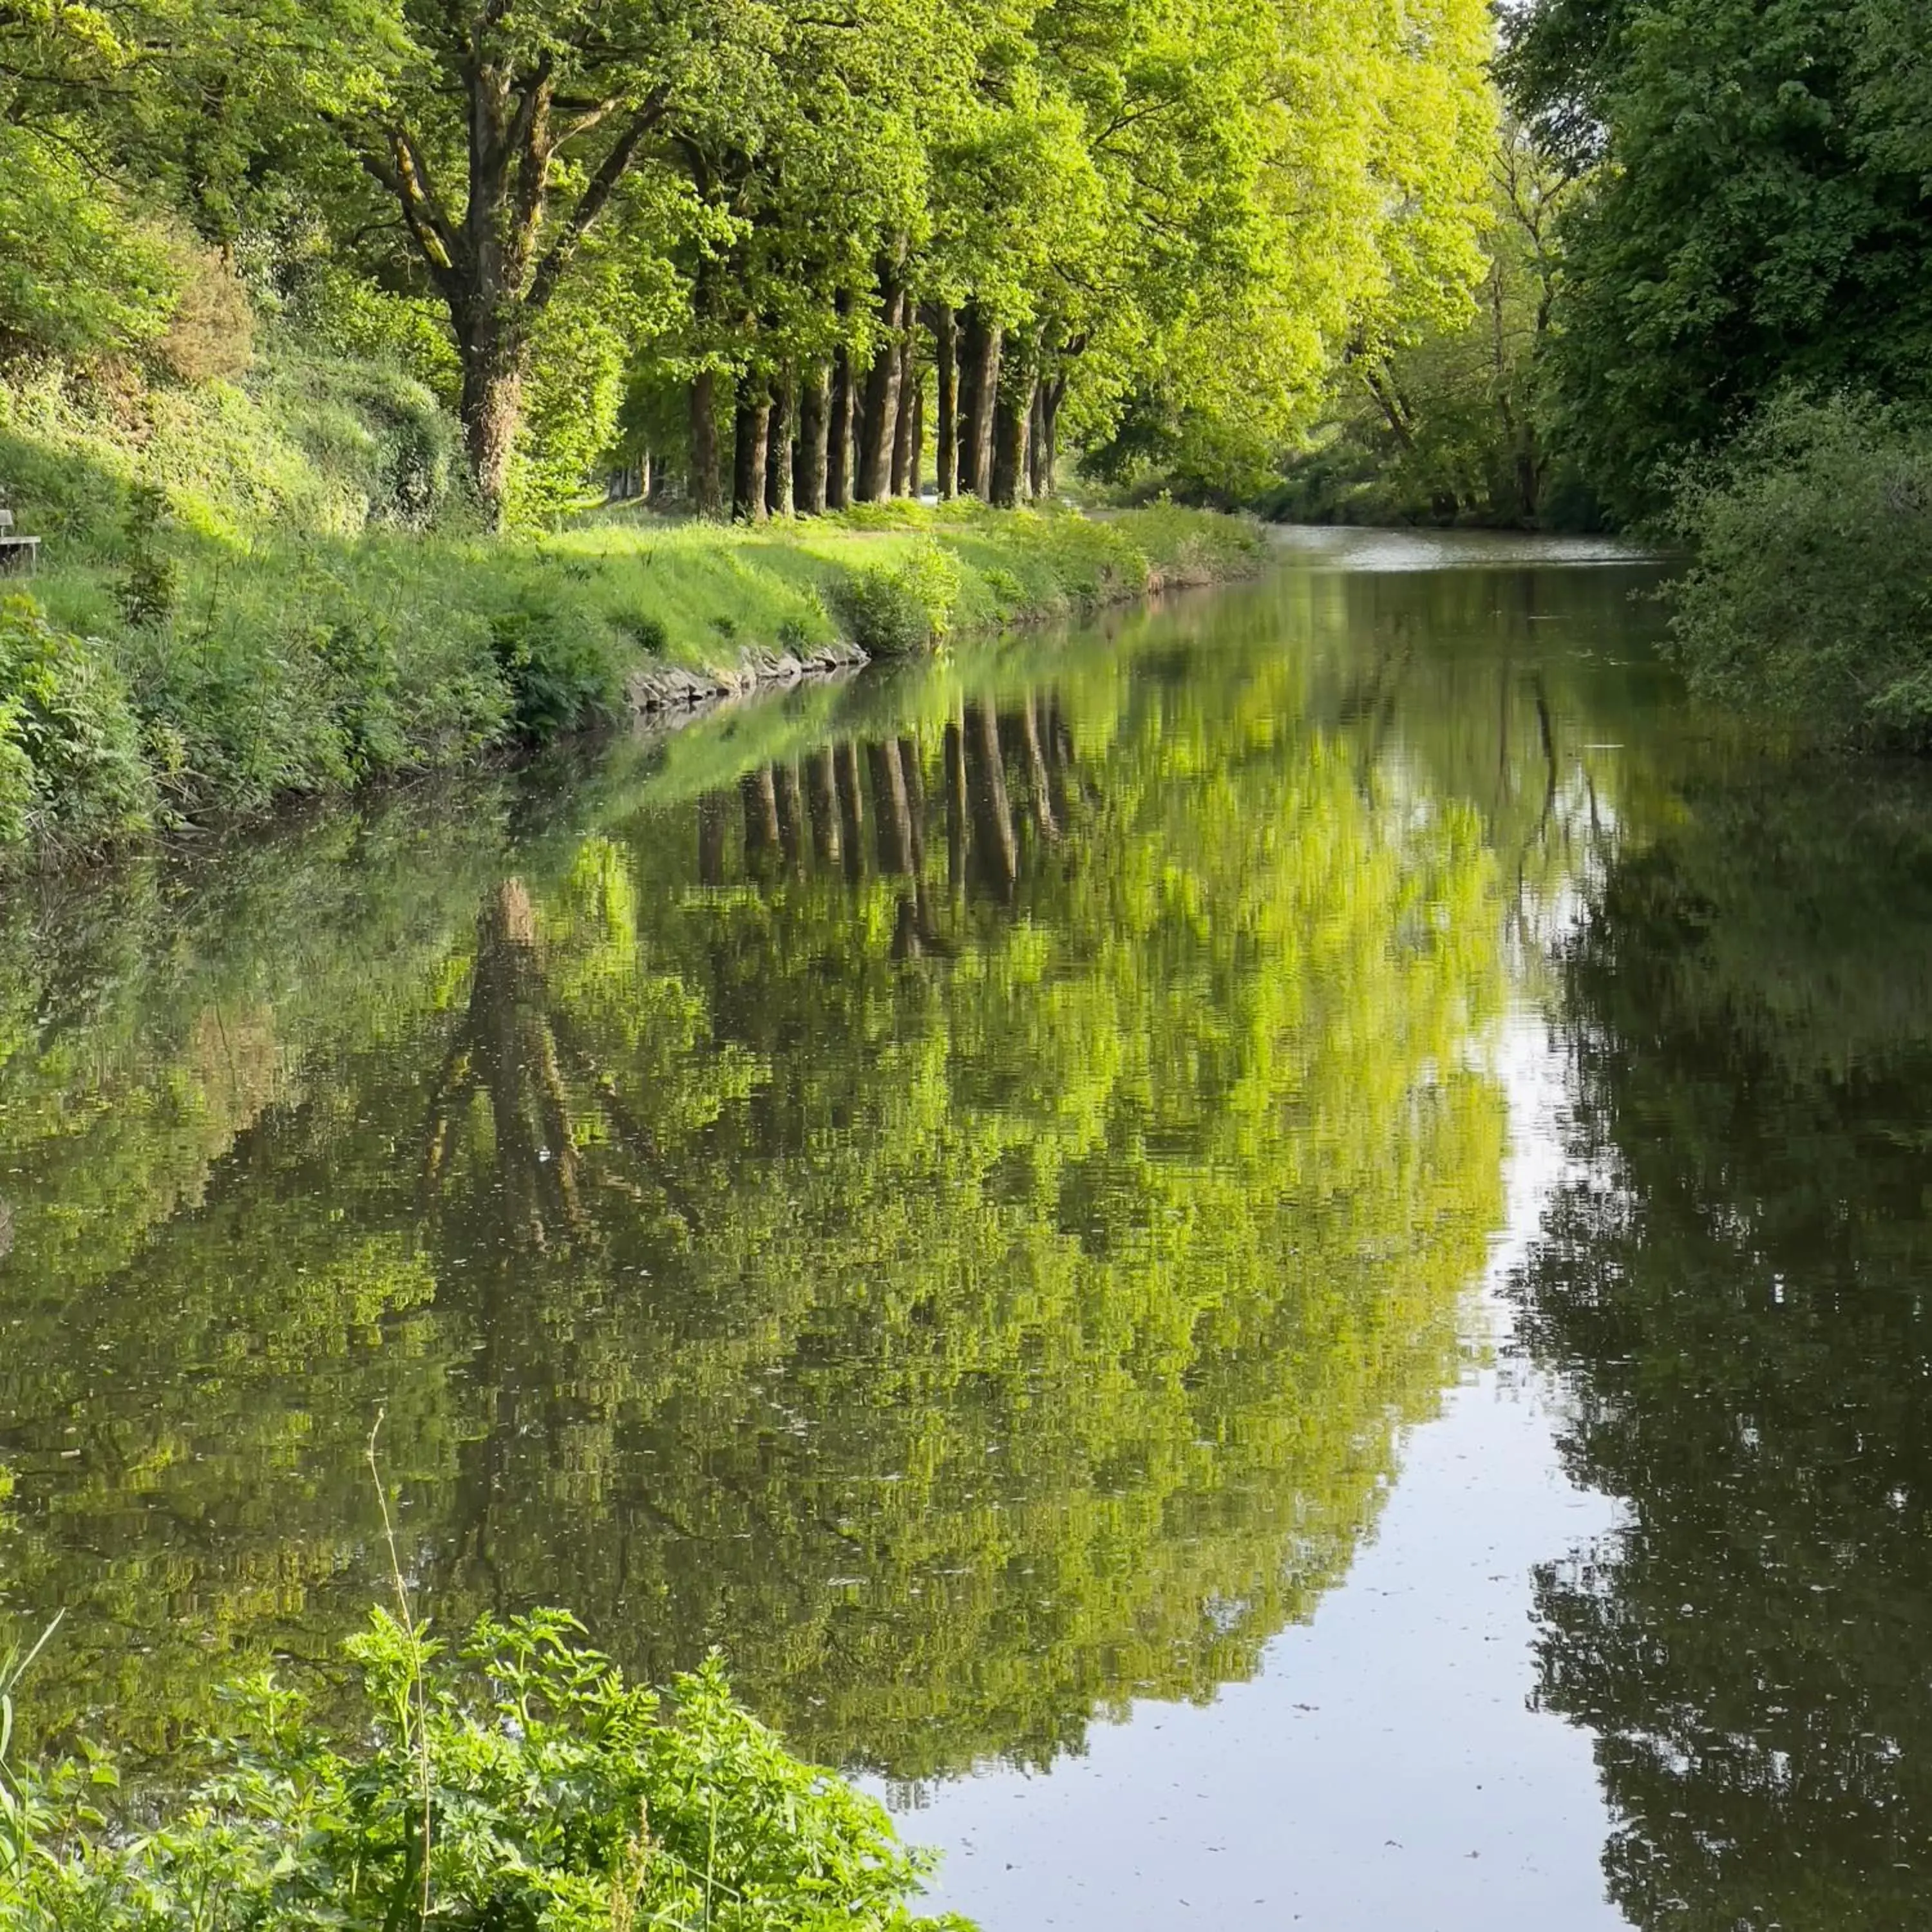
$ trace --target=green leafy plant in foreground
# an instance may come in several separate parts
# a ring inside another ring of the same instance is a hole
[[[734,1702],[716,1659],[662,1694],[628,1684],[608,1658],[580,1645],[580,1626],[559,1611],[478,1623],[453,1651],[380,1610],[347,1648],[362,1672],[369,1722],[352,1744],[324,1735],[302,1696],[263,1673],[232,1691],[233,1722],[206,1744],[206,1774],[163,1820],[104,1808],[116,1780],[98,1759],[10,1774],[0,1851],[0,1928],[128,1932],[280,1932],[322,1926],[414,1932],[430,1924],[478,1932],[622,1932],[647,1926],[734,1932],[964,1932],[962,1921],[922,1918],[911,1908],[927,1864],[898,1844],[884,1809],[833,1774],[792,1757],[775,1735]]]

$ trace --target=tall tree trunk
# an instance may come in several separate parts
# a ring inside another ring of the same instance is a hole
[[[851,457],[853,406],[853,385],[850,352],[842,346],[836,354],[832,377],[829,414],[826,506],[834,511],[848,508],[851,502]]]
[[[934,333],[936,349],[938,434],[937,442],[938,495],[943,502],[954,498],[958,489],[958,434],[959,411],[958,356],[958,332],[957,316],[950,305],[940,304],[935,310]]]
[[[921,386],[916,365],[914,331],[909,326],[899,350],[899,370],[891,461],[890,491],[894,498],[916,494],[916,482],[910,475],[914,422]]]
[[[914,386],[908,474],[908,496],[917,501],[922,494],[926,436],[926,416],[924,401],[924,386],[922,378]]]
[[[1045,500],[1049,493],[1044,480],[1044,381],[1037,380],[1034,383],[1029,412],[1028,490],[1031,499],[1036,502]]]
[[[740,378],[734,418],[734,452],[732,514],[734,520],[761,524],[766,519],[766,484],[771,399],[766,377],[748,376]]]
[[[955,428],[955,492],[959,494],[970,494],[973,489],[972,428],[976,408],[975,392],[980,364],[982,332],[979,326],[977,309],[970,305],[962,314],[958,332],[957,410]]]
[[[1068,378],[1064,372],[1042,382],[1040,392],[1040,424],[1042,445],[1041,456],[1042,496],[1048,500],[1057,495],[1057,427],[1059,411],[1065,395]]]
[[[812,517],[822,514],[826,504],[826,473],[830,404],[827,370],[823,362],[814,362],[807,369],[800,386],[795,500],[797,514]]]
[[[717,431],[715,373],[707,368],[693,378],[689,391],[692,452],[692,494],[693,509],[700,518],[721,518],[724,508]]]
[[[466,449],[486,527],[494,531],[501,527],[510,467],[520,420],[526,358],[523,346],[506,332],[465,346],[460,407]]]
[[[988,320],[976,303],[968,310],[964,337],[960,488],[987,500],[991,494],[994,422],[997,407],[1002,342],[1000,326]]]
[[[1033,385],[1030,373],[1023,363],[1008,368],[1006,379],[1000,385],[996,404],[990,500],[998,507],[1012,508],[1018,502],[1026,477]]]
[[[794,369],[788,363],[774,388],[769,424],[765,490],[766,508],[770,514],[790,518],[794,512],[794,475],[792,443],[794,430],[796,383]]]
[[[470,133],[460,212],[441,194],[425,145],[404,122],[386,116],[380,131],[354,136],[362,165],[393,200],[410,244],[449,315],[462,371],[460,406],[467,450],[485,520],[494,528],[500,524],[512,450],[521,418],[523,382],[532,332],[579,250],[668,110],[668,92],[661,88],[610,124],[616,136],[571,203],[559,193],[553,166],[559,144],[569,136],[556,118],[554,62],[549,51],[520,62],[499,47],[485,55],[478,49],[455,62]]]
[[[882,271],[880,320],[883,338],[866,375],[858,416],[855,498],[869,503],[883,500],[890,489],[901,382],[901,334],[907,302],[904,290]]]

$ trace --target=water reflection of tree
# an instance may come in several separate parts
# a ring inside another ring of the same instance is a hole
[[[500,868],[408,974],[356,995],[352,947],[330,982],[339,1008],[368,1019],[358,1043],[304,1064],[255,1131],[231,1132],[206,1184],[94,1276],[94,1327],[57,1341],[50,1328],[10,1372],[34,1463],[49,1467],[78,1405],[101,1420],[70,1522],[32,1524],[34,1598],[88,1595],[88,1546],[117,1552],[116,1617],[160,1639],[122,1680],[123,1706],[186,1711],[210,1673],[182,1634],[220,1595],[222,1639],[310,1647],[376,1583],[359,1443],[376,1400],[386,1400],[415,1574],[440,1611],[560,1596],[640,1667],[656,1673],[724,1641],[748,1689],[809,1748],[919,1775],[990,1751],[1043,1758],[1077,1742],[1094,1711],[1131,1694],[1208,1695],[1339,1574],[1371,1513],[1400,1429],[1454,1372],[1454,1305],[1495,1211],[1501,1120],[1493,1090],[1456,1069],[1496,988],[1489,863],[1467,813],[1385,816],[1324,737],[1275,738],[1292,699],[1280,674],[1203,701],[1150,686],[1084,752],[1078,712],[1038,692],[977,694],[946,718],[814,747],[692,805]],[[97,1382],[84,1365],[97,1340],[129,1373]],[[198,1537],[194,1518],[227,1511],[228,1534]]]
[[[1928,1907],[1924,1848],[1932,1822],[1932,1691],[1922,1618],[1932,1580],[1932,1316],[1923,1289],[1932,1233],[1924,1180],[1932,1112],[1932,801],[1902,780],[1798,773],[1706,791],[1670,836],[1616,864],[1565,964],[1566,1012],[1578,1069],[1580,1171],[1556,1202],[1522,1285],[1531,1337],[1576,1390],[1566,1450],[1578,1477],[1627,1500],[1630,1527],[1606,1548],[1552,1567],[1540,1580],[1544,1700],[1590,1728],[1618,1826],[1606,1858],[1613,1895],[1639,1926],[1721,1928],[1915,1924]]]

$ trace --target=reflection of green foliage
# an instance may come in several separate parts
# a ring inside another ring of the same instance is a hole
[[[1576,1389],[1568,1452],[1580,1478],[1628,1500],[1630,1526],[1608,1553],[1552,1568],[1541,1580],[1545,1701],[1593,1730],[1607,1794],[1622,1822],[1606,1858],[1616,1902],[1642,1928],[1912,1924],[1923,1918],[1922,1847],[1932,1815],[1932,1693],[1922,1668],[1923,1605],[1932,1586],[1931,1316],[1923,1292],[1932,1228],[1924,1180],[1932,1129],[1932,797],[1899,774],[1772,772],[1702,790],[1684,823],[1612,868],[1565,964],[1580,1082],[1580,1174],[1556,1198],[1524,1286],[1532,1336]]]
[[[1301,668],[1262,638],[1181,684],[1096,654],[1046,694],[990,672],[891,686],[862,737],[745,770],[735,790],[605,814],[596,835],[526,840],[504,863],[488,823],[423,867],[422,842],[376,831],[358,866],[264,875],[201,933],[129,964],[66,1047],[24,1029],[5,1068],[7,1156],[34,1176],[5,1310],[23,1340],[0,1374],[33,1498],[16,1575],[27,1602],[74,1601],[76,1628],[44,1678],[44,1724],[112,1696],[120,1726],[158,1743],[197,1708],[206,1654],[188,1633],[318,1654],[373,1586],[363,1436],[384,1402],[411,1569],[441,1612],[562,1597],[653,1678],[723,1642],[754,1705],[810,1752],[920,1776],[996,1753],[1040,1760],[1078,1742],[1092,1712],[1138,1694],[1208,1696],[1340,1576],[1376,1507],[1402,1430],[1456,1372],[1456,1310],[1499,1210],[1501,1096],[1468,1056],[1500,992],[1496,871],[1474,812],[1306,716]]]

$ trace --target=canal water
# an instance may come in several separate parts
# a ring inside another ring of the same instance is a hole
[[[865,1779],[944,1860],[935,1896],[994,1931],[1305,1925],[1332,1932],[1899,1926],[1932,1911],[1932,788],[1912,769],[1830,764],[1694,710],[1657,654],[1656,571],[1612,550],[1492,538],[1299,536],[1261,583],[740,707],[683,732],[404,794],[0,904],[0,1624],[21,1634],[67,1610],[22,1715],[38,1743],[100,1738],[154,1775],[212,1712],[214,1686],[264,1657],[318,1678],[388,1586],[371,1426],[414,1593],[439,1621],[559,1602],[634,1670],[660,1677],[722,1647],[742,1696],[800,1749]]]

